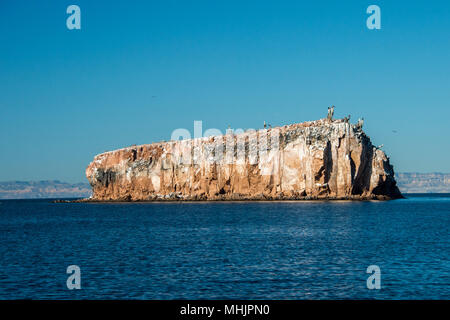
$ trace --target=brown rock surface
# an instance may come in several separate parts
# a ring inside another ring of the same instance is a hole
[[[382,150],[373,146],[369,139],[358,125],[350,124],[346,119],[332,120],[322,119],[320,120],[244,133],[177,141],[165,142],[129,147],[97,155],[86,170],[86,175],[93,189],[93,197],[89,200],[100,201],[178,200],[279,200],[302,199],[392,199],[402,197],[395,180],[393,168],[389,163],[389,159]]]

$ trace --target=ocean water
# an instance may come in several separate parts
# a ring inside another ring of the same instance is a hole
[[[198,203],[90,203],[52,203],[48,200],[0,200],[0,299],[450,299],[450,195],[409,195],[407,199],[384,202],[232,202]],[[81,272],[81,290],[68,290],[66,284],[68,276],[66,269],[69,265],[79,265]],[[369,265],[378,265],[381,271],[381,290],[369,290],[365,282],[370,275],[365,271]]]

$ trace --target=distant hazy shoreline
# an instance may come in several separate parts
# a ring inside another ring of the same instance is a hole
[[[400,190],[403,193],[450,193],[450,173],[419,173],[409,172],[407,173],[400,173],[396,174],[396,180]]]
[[[44,181],[14,181],[0,182],[0,199],[33,199],[56,198],[88,198],[92,194],[90,185],[87,183],[69,183],[56,180],[48,180]],[[450,193],[450,173],[400,173],[396,174],[396,180],[401,192],[406,194],[411,193]]]
[[[48,180],[46,181],[16,181],[0,182],[0,199],[32,199],[55,198],[84,198],[88,197],[92,194],[90,185],[87,183],[68,183],[55,180]]]

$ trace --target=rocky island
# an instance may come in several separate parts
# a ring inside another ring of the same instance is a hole
[[[393,168],[384,152],[378,147],[373,146],[369,137],[362,131],[363,121],[359,120],[357,124],[351,124],[348,118],[334,120],[330,109],[328,117],[320,120],[258,130],[251,130],[236,134],[230,130],[224,135],[156,143],[129,147],[100,154],[96,156],[86,169],[86,175],[93,190],[93,196],[87,201],[126,201],[201,200],[301,200],[324,199],[350,199],[359,200],[376,199],[383,200],[401,198],[402,196],[396,184]]]

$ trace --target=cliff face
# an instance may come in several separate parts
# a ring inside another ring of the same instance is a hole
[[[402,197],[396,185],[393,168],[384,152],[373,146],[359,125],[354,125],[345,120],[322,120],[244,133],[177,141],[164,142],[125,148],[97,155],[85,171],[93,190],[92,200],[120,200],[124,201],[147,200],[217,200],[312,199],[390,199]]]

